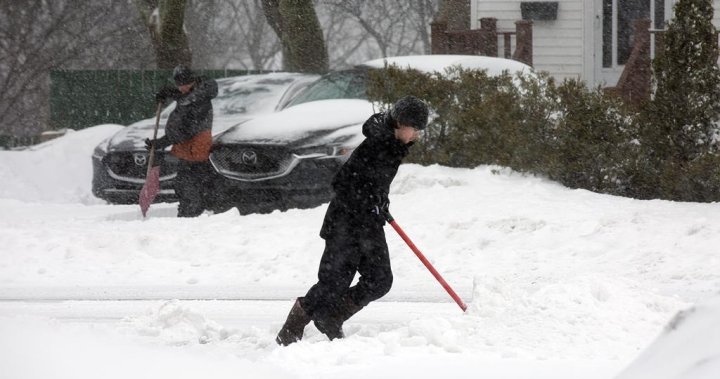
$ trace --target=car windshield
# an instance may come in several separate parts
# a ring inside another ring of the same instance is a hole
[[[335,72],[324,76],[306,88],[286,106],[290,107],[295,105],[313,101],[332,99],[367,99],[366,87],[367,76],[367,72],[363,70],[349,70]]]
[[[254,76],[250,75],[246,77],[227,79],[222,79],[218,80],[219,92],[217,97],[212,100],[215,116],[256,113],[265,112],[272,112],[276,107],[286,91],[298,78],[287,76],[281,76],[273,78],[268,78],[258,79]],[[161,118],[167,118],[174,109],[176,104],[174,102],[165,108],[161,114]]]

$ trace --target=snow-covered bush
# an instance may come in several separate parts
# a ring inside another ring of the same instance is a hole
[[[384,70],[370,73],[369,98],[387,105],[404,94],[412,94],[426,100],[436,114],[419,146],[412,153],[410,160],[422,164],[436,163],[460,167],[472,167],[482,164],[495,164],[510,167],[516,170],[545,175],[570,187],[624,195],[629,194],[629,179],[637,153],[637,137],[634,114],[624,108],[620,101],[598,89],[590,90],[581,83],[569,80],[557,86],[546,74],[515,76],[506,75],[490,76],[483,71],[454,68],[445,73],[426,74],[416,71],[388,67]]]

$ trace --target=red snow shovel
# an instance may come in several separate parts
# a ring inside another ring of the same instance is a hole
[[[388,211],[385,214],[387,220],[425,266],[448,293],[462,310],[464,313],[468,307],[459,296],[455,292],[420,251],[400,227]]]
[[[158,103],[156,114],[156,122],[152,139],[153,143],[150,150],[148,160],[148,165],[145,183],[142,188],[139,195],[139,203],[143,217],[146,217],[147,212],[154,199],[159,192],[160,188],[159,180],[160,170],[160,166],[154,166],[155,147],[154,142],[156,139],[159,126],[160,115],[162,107],[162,103]]]

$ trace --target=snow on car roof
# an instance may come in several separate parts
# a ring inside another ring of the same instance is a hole
[[[265,143],[280,142],[295,140],[315,131],[332,130],[342,126],[361,125],[371,114],[376,113],[371,102],[359,99],[330,99],[328,100],[320,100],[296,105],[279,112],[266,114],[243,123],[225,133],[219,137],[218,142],[225,143],[231,143],[250,140],[255,141],[261,141]],[[360,133],[361,129],[359,127],[356,132]]]
[[[528,73],[532,71],[531,67],[518,61],[508,59],[484,56],[464,55],[417,55],[415,56],[401,56],[389,57],[371,60],[360,65],[365,67],[381,69],[388,65],[395,65],[401,68],[409,68],[429,73],[436,72],[444,72],[445,70],[454,66],[459,66],[468,69],[482,69],[487,70],[487,73],[494,76],[502,74],[503,71],[508,71],[511,75],[517,72],[522,73]]]

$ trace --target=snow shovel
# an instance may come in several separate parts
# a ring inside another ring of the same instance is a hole
[[[464,313],[468,307],[463,301],[437,271],[410,239],[395,221],[391,214],[389,212],[385,212],[386,219],[395,230],[406,243],[425,266],[448,293],[462,310]]]
[[[146,176],[146,180],[139,194],[139,203],[143,217],[145,217],[150,206],[158,193],[160,189],[159,179],[160,171],[160,166],[154,166],[155,148],[154,142],[156,139],[159,126],[160,115],[162,108],[162,103],[158,103],[156,114],[156,122],[154,130],[151,149],[149,150],[148,164]]]

